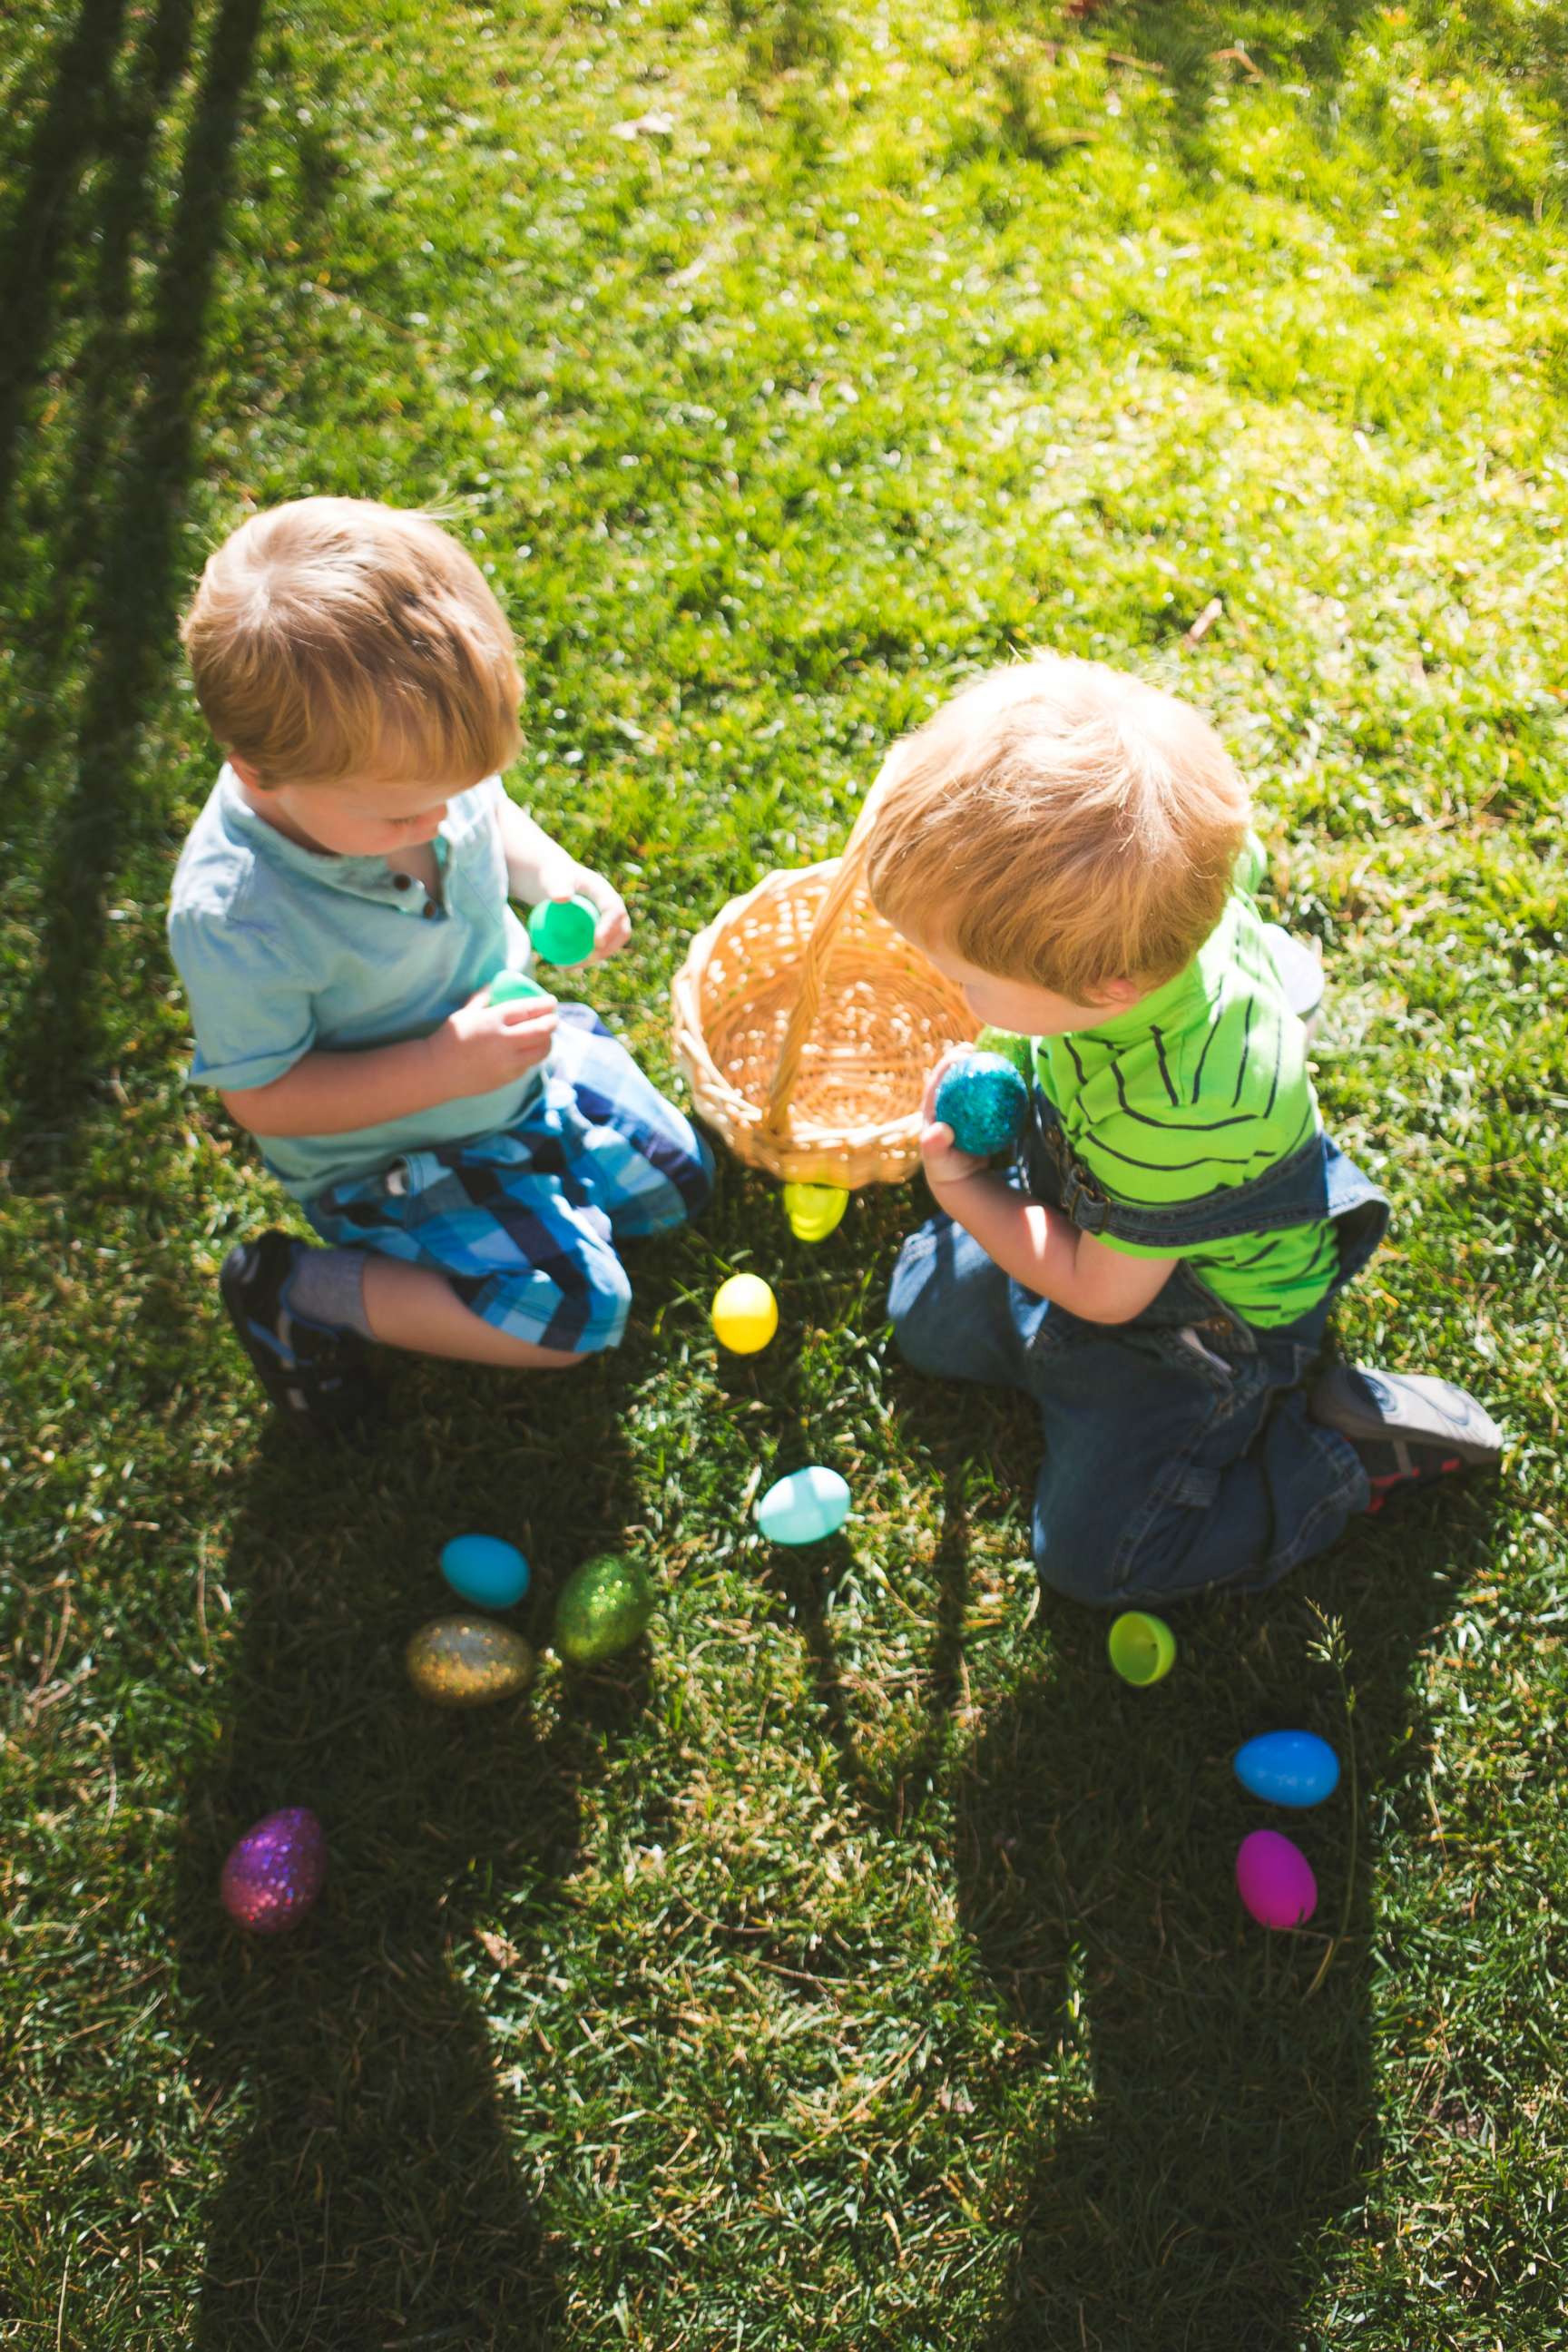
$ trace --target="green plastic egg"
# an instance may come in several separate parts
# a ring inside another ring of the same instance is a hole
[[[510,970],[500,973],[488,985],[489,1001],[493,1004],[521,999],[548,999],[549,992],[524,973]]]
[[[535,952],[546,961],[561,965],[574,965],[584,961],[593,953],[598,920],[598,910],[590,900],[579,895],[570,899],[547,901],[532,908],[527,926]]]

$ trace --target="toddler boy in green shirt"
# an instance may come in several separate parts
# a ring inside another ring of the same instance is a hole
[[[1446,1380],[1321,1363],[1329,1306],[1382,1240],[1388,1203],[1323,1132],[1306,1062],[1306,1035],[1282,985],[1278,948],[1242,880],[1250,816],[1247,791],[1211,728],[1184,704],[1098,663],[1040,657],[984,677],[895,749],[879,782],[868,858],[878,908],[962,988],[977,1021],[1031,1039],[1034,1121],[1016,1167],[1005,1173],[961,1152],[933,1110],[943,1063],[928,1082],[921,1150],[939,1213],[904,1244],[889,1301],[900,1349],[920,1370],[1023,1388],[1037,1401],[1047,1448],[1034,1502],[1034,1553],[1044,1583],[1090,1602],[1162,1601],[1215,1584],[1265,1587],[1331,1542],[1352,1514],[1379,1509],[1392,1493],[1499,1461],[1501,1435],[1478,1402]]]

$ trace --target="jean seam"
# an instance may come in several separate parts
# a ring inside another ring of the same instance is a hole
[[[1110,1561],[1111,1590],[1119,1591],[1127,1586],[1136,1550],[1159,1516],[1173,1506],[1175,1489],[1181,1478],[1196,1466],[1194,1456],[1223,1417],[1224,1393],[1216,1388],[1211,1392],[1210,1410],[1191,1435],[1185,1447],[1169,1459],[1159,1475],[1151,1485],[1142,1510],[1130,1521]]]
[[[1276,1577],[1282,1577],[1323,1547],[1314,1539],[1318,1528],[1324,1519],[1338,1512],[1349,1517],[1364,1508],[1370,1492],[1364,1470],[1347,1440],[1340,1440],[1351,1456],[1352,1467],[1341,1483],[1321,1497],[1299,1524],[1292,1540],[1268,1556],[1264,1564]],[[1335,1433],[1313,1427],[1308,1431],[1310,1441],[1321,1451],[1326,1450],[1320,1441]]]

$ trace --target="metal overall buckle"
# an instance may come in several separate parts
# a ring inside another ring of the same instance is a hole
[[[1096,1234],[1104,1227],[1110,1204],[1104,1194],[1078,1162],[1063,1150],[1058,1160],[1063,1212],[1079,1230]]]

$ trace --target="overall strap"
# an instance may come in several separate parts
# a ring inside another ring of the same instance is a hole
[[[1037,1086],[1034,1093],[1036,1132],[1026,1144],[1026,1175],[1031,1189],[1054,1202],[1079,1230],[1176,1255],[1203,1244],[1274,1231],[1320,1219],[1342,1216],[1363,1204],[1375,1191],[1320,1130],[1285,1159],[1256,1177],[1187,1202],[1152,1208],[1116,1202],[1074,1156],[1054,1105]],[[1337,1181],[1331,1188],[1331,1168]]]

